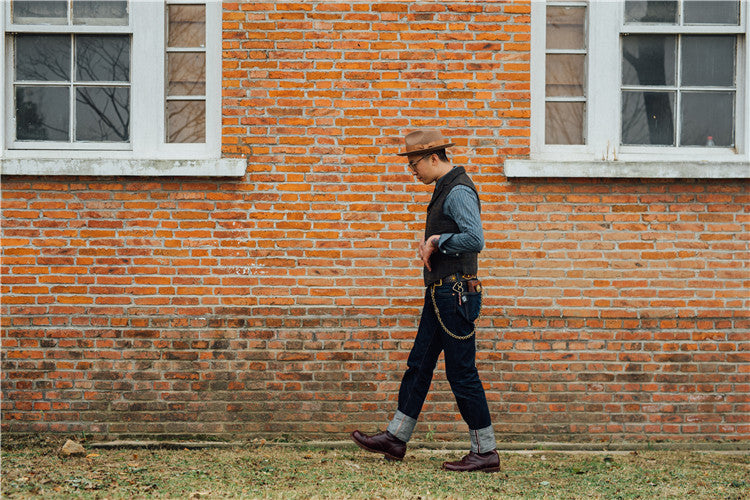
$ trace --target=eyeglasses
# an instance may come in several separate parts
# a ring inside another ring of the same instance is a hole
[[[417,165],[424,159],[432,155],[434,153],[429,153],[425,155],[424,155],[415,161],[409,161],[409,168],[413,170],[414,171],[416,171]]]

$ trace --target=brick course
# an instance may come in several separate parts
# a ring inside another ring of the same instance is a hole
[[[748,182],[731,180],[505,179],[503,160],[529,154],[529,2],[280,2],[223,4],[223,155],[248,157],[248,171],[244,179],[186,178],[3,177],[2,189],[2,432],[77,432],[113,436],[158,435],[281,436],[340,438],[354,428],[381,429],[395,410],[395,398],[424,297],[416,249],[431,188],[417,185],[397,153],[404,130],[439,126],[456,141],[452,161],[466,166],[481,191],[486,245],[479,262],[486,293],[478,337],[478,361],[499,439],[576,441],[747,439],[750,430]],[[438,438],[465,437],[461,421],[440,364],[415,437],[432,430]]]

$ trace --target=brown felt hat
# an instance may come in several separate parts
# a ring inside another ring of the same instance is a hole
[[[433,129],[427,130],[415,131],[410,133],[405,136],[405,150],[397,154],[400,156],[413,155],[421,153],[426,153],[447,148],[456,145],[448,139],[443,137],[440,131]]]

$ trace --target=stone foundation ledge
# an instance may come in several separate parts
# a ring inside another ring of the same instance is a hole
[[[733,442],[655,442],[591,443],[546,442],[522,442],[498,443],[498,452],[537,452],[548,451],[563,452],[664,451],[702,451],[706,452],[721,451],[739,451],[746,452],[750,451],[750,440]],[[224,442],[220,441],[163,441],[141,440],[114,440],[112,441],[98,441],[86,443],[89,448],[107,449],[118,448],[192,449],[270,446],[287,447],[307,447],[336,449],[356,446],[352,441],[316,441],[278,442],[261,440]],[[469,450],[469,442],[453,441],[449,442],[413,441],[408,444],[410,449],[461,450]]]

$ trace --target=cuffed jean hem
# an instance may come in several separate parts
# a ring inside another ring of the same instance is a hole
[[[416,426],[417,420],[406,415],[398,410],[387,428],[387,431],[397,438],[404,442],[408,442],[415,427]]]
[[[470,430],[471,451],[475,453],[486,453],[496,449],[496,442],[493,428],[491,425],[482,429],[474,430]]]

